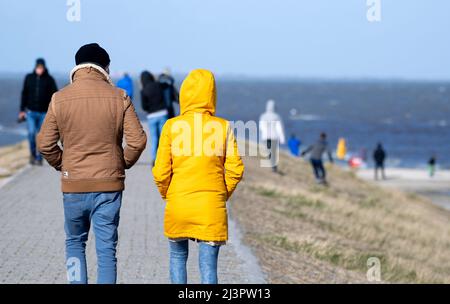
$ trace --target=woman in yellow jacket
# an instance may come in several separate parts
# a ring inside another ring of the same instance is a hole
[[[244,167],[238,152],[235,137],[228,121],[215,116],[216,102],[216,88],[214,76],[210,71],[198,69],[191,72],[183,82],[180,92],[180,105],[181,115],[167,121],[162,130],[155,165],[153,169],[154,180],[163,198],[166,202],[164,224],[165,235],[169,238],[170,252],[170,275],[172,283],[187,283],[186,263],[188,256],[188,239],[199,241],[199,265],[202,283],[217,283],[217,262],[220,245],[224,244],[228,238],[227,213],[226,204],[243,175]]]

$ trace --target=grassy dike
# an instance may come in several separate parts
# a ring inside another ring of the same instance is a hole
[[[28,164],[29,158],[28,145],[27,141],[22,141],[22,142],[4,147],[0,147],[0,185],[3,180],[11,176],[27,164]]]
[[[329,187],[316,185],[309,164],[301,159],[295,159],[281,152],[279,168],[283,175],[271,173],[270,168],[262,168],[257,157],[248,157],[244,159],[246,169],[243,180],[239,185],[229,205],[231,214],[243,230],[244,240],[253,250],[267,276],[270,283],[366,283],[367,261],[369,257],[378,257],[381,263],[381,278],[383,282],[408,283],[450,283],[450,213],[433,205],[427,199],[398,191],[384,189],[361,180],[352,172],[345,171],[335,166],[328,166]]]
[[[244,240],[254,251],[270,283],[366,283],[367,261],[368,257],[378,257],[381,262],[381,277],[384,282],[421,283],[450,283],[450,212],[436,207],[426,199],[419,196],[379,187],[357,178],[354,173],[343,170],[335,166],[328,166],[330,187],[323,187],[315,184],[309,164],[300,159],[295,159],[282,152],[279,167],[283,175],[273,174],[269,168],[262,168],[258,158],[252,157],[244,158],[246,168],[243,181],[239,185],[229,204],[230,212],[242,229]],[[0,183],[28,163],[28,147],[26,141],[13,145],[0,148]]]

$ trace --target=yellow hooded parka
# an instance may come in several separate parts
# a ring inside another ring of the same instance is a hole
[[[235,138],[228,121],[214,116],[216,107],[216,89],[214,76],[210,71],[200,69],[191,71],[183,83],[180,92],[180,105],[181,115],[167,121],[161,133],[155,165],[153,169],[154,180],[162,196],[166,201],[164,224],[165,235],[170,238],[192,238],[207,241],[226,241],[228,237],[227,215],[226,202],[230,197],[243,175],[244,165],[239,155]]]

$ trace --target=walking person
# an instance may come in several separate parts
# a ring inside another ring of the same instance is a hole
[[[175,112],[174,108],[173,103],[179,103],[179,95],[177,90],[175,86],[175,81],[173,77],[170,73],[170,69],[167,69],[158,77],[158,81],[162,87],[164,99],[168,113],[168,118],[172,118],[175,117]]]
[[[428,163],[428,167],[429,173],[430,178],[434,177],[436,168],[436,158],[434,155],[429,159]]]
[[[387,155],[381,143],[378,143],[376,148],[373,154],[373,158],[375,166],[374,171],[375,169],[374,176],[375,180],[378,180],[378,171],[381,171],[381,176],[383,180],[386,179],[385,170],[385,160],[387,156]]]
[[[326,175],[326,170],[323,164],[323,155],[325,152],[328,156],[330,162],[333,163],[333,159],[332,156],[330,148],[329,150],[329,145],[327,141],[327,137],[326,133],[321,133],[318,141],[314,144],[310,146],[300,154],[303,156],[309,153],[310,155],[310,160],[313,170],[317,183],[322,184],[327,184]]]
[[[124,73],[122,77],[117,81],[117,87],[122,89],[126,91],[127,95],[129,96],[131,100],[133,100],[134,94],[134,90],[133,81],[131,77],[130,77],[128,73]]]
[[[117,269],[116,248],[118,240],[119,216],[124,188],[125,170],[131,168],[137,161],[146,145],[146,136],[129,97],[124,90],[115,87],[109,76],[110,59],[108,53],[96,43],[81,46],[75,56],[76,65],[70,74],[70,84],[53,95],[48,112],[38,137],[38,148],[52,167],[61,172],[66,238],[66,258],[67,276],[70,283],[87,283],[88,279],[85,253],[85,249],[91,224],[94,230],[98,265],[97,282],[111,284],[116,283]],[[123,137],[127,146],[122,147]],[[60,139],[63,149],[57,144]]]
[[[275,101],[269,99],[266,104],[266,110],[260,117],[259,121],[260,141],[264,141],[269,154],[270,166],[273,172],[278,172],[277,168],[279,157],[279,145],[285,143],[285,136],[283,124],[282,120],[279,114],[275,110]]]
[[[20,111],[18,120],[22,121],[26,120],[30,153],[30,165],[42,165],[42,157],[36,148],[36,136],[38,133],[44,120],[52,96],[57,90],[57,86],[55,80],[49,73],[44,59],[40,58],[36,60],[36,62],[34,71],[26,76],[24,82],[21,99]]]
[[[161,132],[164,125],[168,118],[168,111],[164,99],[162,88],[160,84],[156,82],[154,76],[148,71],[141,72],[141,84],[142,88],[141,93],[141,98],[142,108],[147,114],[147,120],[149,128],[150,144],[150,149],[152,166],[154,166]]]
[[[214,77],[210,71],[199,69],[191,72],[183,82],[180,93],[180,103],[181,115],[167,121],[163,129],[153,173],[154,179],[162,197],[166,202],[164,221],[165,236],[169,238],[170,260],[170,278],[172,283],[187,284],[186,261],[187,263],[190,239],[199,243],[199,265],[202,283],[213,284],[218,283],[217,268],[219,249],[228,239],[227,211],[226,204],[243,175],[244,166],[238,152],[235,137],[228,121],[215,116],[216,106],[216,89]]]

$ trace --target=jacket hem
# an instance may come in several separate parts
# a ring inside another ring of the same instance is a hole
[[[74,181],[62,180],[62,192],[67,193],[73,193],[94,192],[110,192],[123,191],[125,187],[124,186],[124,180],[78,180]]]
[[[215,236],[207,235],[192,233],[184,233],[178,234],[166,233],[165,231],[164,235],[168,238],[174,239],[179,238],[197,239],[198,240],[212,242],[224,242],[228,241],[228,237],[226,236],[219,236],[221,237]]]

